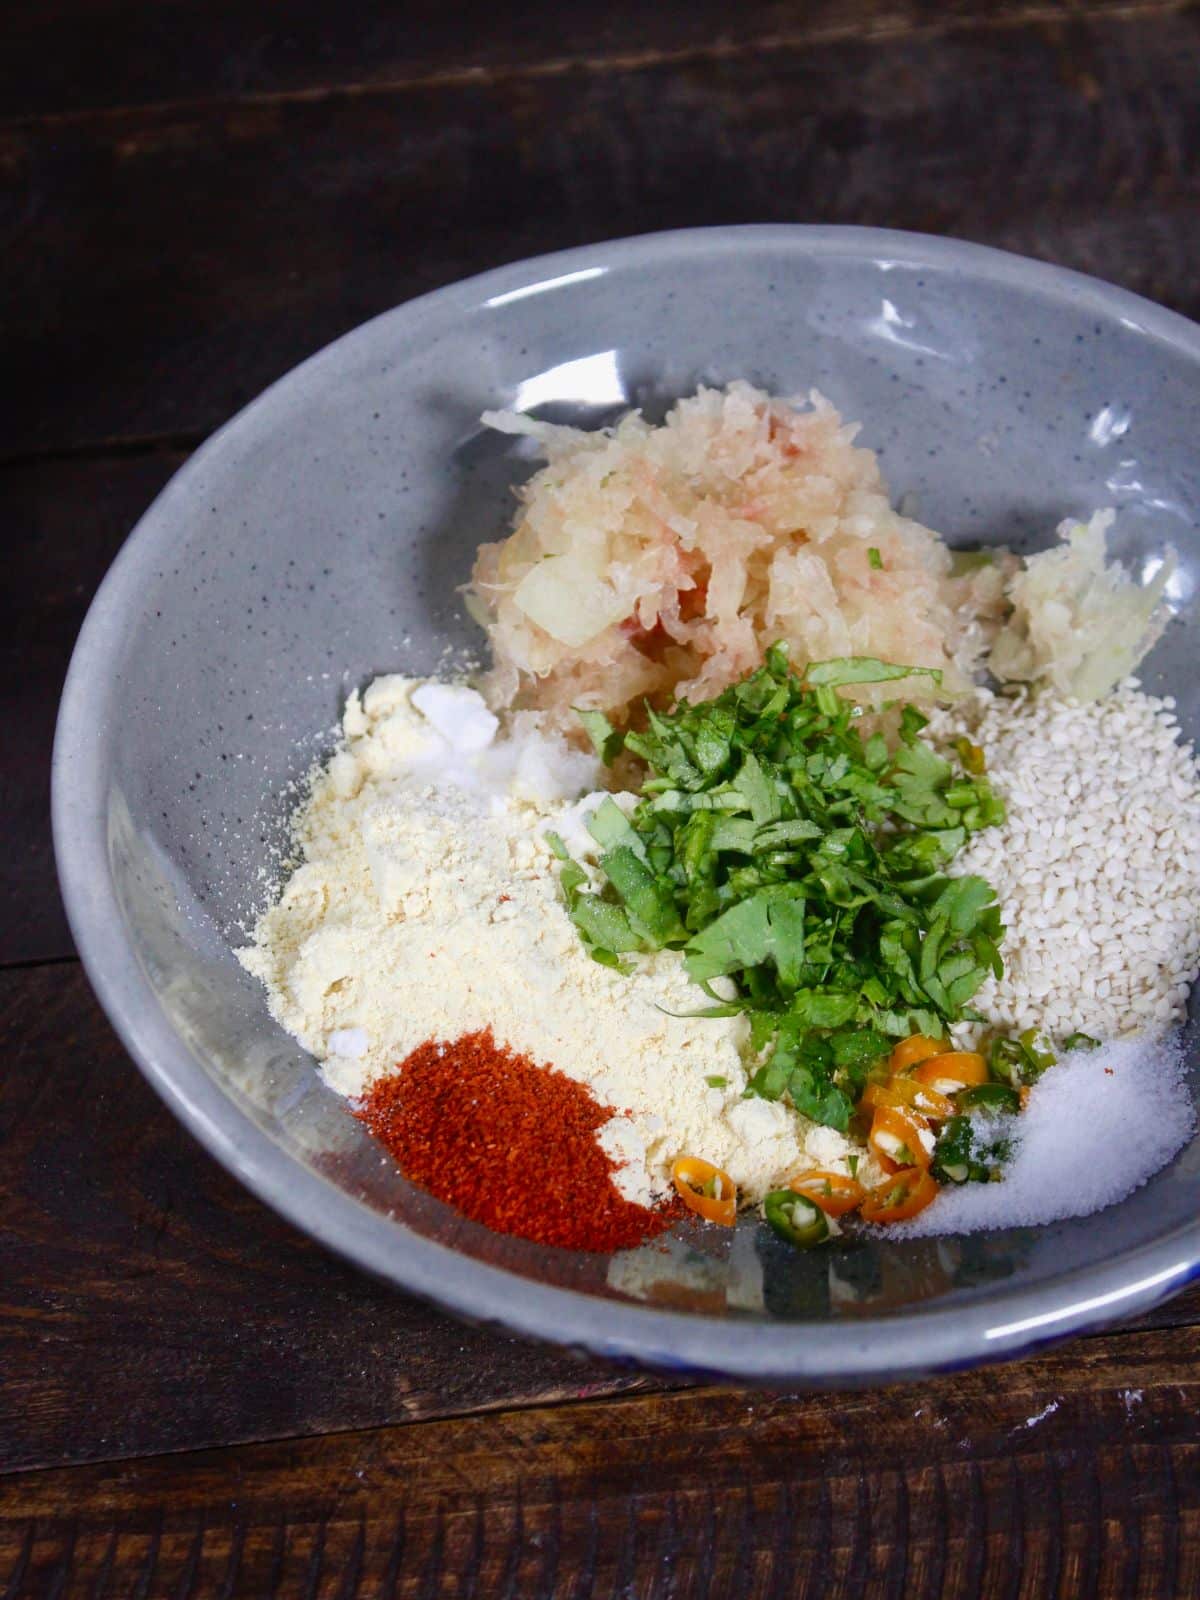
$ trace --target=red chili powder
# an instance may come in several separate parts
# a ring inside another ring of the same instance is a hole
[[[394,1074],[376,1082],[358,1113],[375,1137],[388,1148],[407,1177],[470,1218],[497,1231],[568,1249],[608,1252],[633,1246],[664,1230],[675,1220],[676,1206],[652,1210],[627,1201],[611,1181],[617,1166],[598,1144],[596,1133],[614,1114],[572,1078],[496,1044],[490,1031],[471,1033],[453,1042],[426,1042],[409,1055]]]

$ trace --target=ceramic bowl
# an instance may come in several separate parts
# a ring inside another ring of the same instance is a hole
[[[1197,573],[1195,409],[1200,391],[1200,328],[1131,295],[1060,269],[949,240],[850,228],[767,227],[686,231],[600,245],[502,268],[401,306],[342,338],[277,383],[200,448],[147,512],[115,562],[85,621],[63,696],[55,753],[54,827],[63,891],[78,947],[100,999],[136,1061],[176,1114],[233,1173],[298,1226],[370,1271],[465,1316],[621,1360],[766,1382],[837,1386],[1002,1357],[1142,1309],[1184,1286],[1200,1262],[1200,1141],[1123,1204],[1099,1216],[1032,1230],[795,1254],[749,1217],[733,1232],[684,1228],[662,1248],[608,1258],[551,1250],[487,1233],[405,1182],[267,1012],[262,992],[231,955],[267,894],[293,786],[328,747],[345,693],[383,670],[425,674],[452,652],[482,645],[457,596],[478,541],[497,537],[511,514],[511,486],[532,469],[518,442],[480,428],[484,408],[512,407],[594,426],[633,404],[655,413],[700,382],[744,378],[787,395],[819,387],[876,448],[893,491],[954,543],[1045,544],[1060,517],[1116,506],[1118,554],[1144,569],[1171,543],[1183,557],[1172,600],[1184,610]],[[1178,696],[1185,730],[1194,732],[1199,694],[1193,627],[1176,621],[1150,659],[1146,675]]]

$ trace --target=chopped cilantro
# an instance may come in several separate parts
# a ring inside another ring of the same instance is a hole
[[[928,676],[940,683],[942,674],[938,669],[914,667],[884,662],[872,657],[841,657],[810,665],[805,675],[807,683],[815,686],[886,682],[915,676]]]
[[[985,1124],[967,1115],[956,1115],[947,1119],[942,1127],[934,1149],[931,1170],[941,1182],[956,1183],[996,1181],[1002,1174],[1003,1166],[1011,1155],[1012,1145],[998,1124],[998,1120],[990,1120]]]
[[[880,551],[877,547],[869,547],[867,552],[869,565],[873,570],[883,570],[883,563]]]
[[[745,1093],[787,1103],[815,1120],[844,1130],[872,1067],[888,1053],[893,1039],[917,1032],[938,1036],[960,1018],[985,977],[1003,972],[998,949],[1004,932],[993,890],[981,877],[949,877],[948,866],[973,832],[1003,819],[1003,806],[972,762],[948,760],[918,737],[927,719],[911,705],[901,707],[895,748],[878,731],[863,739],[860,709],[835,691],[842,685],[888,683],[937,672],[849,656],[811,665],[801,678],[777,644],[763,667],[710,702],[647,715],[647,729],[620,736],[598,712],[581,713],[596,749],[610,762],[623,747],[648,767],[640,802],[630,817],[609,800],[588,821],[601,849],[599,890],[577,864],[566,860],[559,876],[570,913],[594,958],[612,966],[633,950],[679,949],[690,975],[715,1001],[705,1016],[750,1015],[752,1045],[761,1058]],[[1022,1076],[1037,1065],[1031,1042],[1021,1060]]]
[[[625,737],[613,728],[607,717],[601,712],[574,708],[600,759],[610,765],[623,746]]]

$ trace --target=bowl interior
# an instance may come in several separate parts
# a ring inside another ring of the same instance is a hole
[[[1182,558],[1172,600],[1184,608],[1196,579],[1197,460],[1191,426],[1200,362],[1188,325],[1086,281],[962,246],[850,231],[766,229],[666,236],[504,270],[388,313],[314,358],[249,407],[200,452],[154,504],[115,568],[86,627],[67,695],[55,777],[59,845],[72,921],[102,997],[154,1079],[223,1157],[314,1231],[399,1280],[472,1310],[553,1336],[564,1299],[525,1315],[530,1285],[577,1291],[584,1340],[601,1348],[622,1304],[659,1307],[652,1338],[622,1337],[624,1352],[671,1360],[685,1319],[704,1323],[688,1357],[716,1370],[746,1370],[734,1352],[768,1325],[827,1324],[819,1372],[811,1353],[771,1357],[773,1369],[835,1376],[846,1323],[972,1307],[962,1359],[980,1354],[983,1320],[1046,1304],[1050,1286],[1143,1258],[1194,1260],[1200,1145],[1104,1217],[954,1240],[864,1244],[843,1253],[796,1255],[748,1220],[731,1237],[693,1231],[612,1259],[542,1249],[471,1225],[405,1182],[317,1075],[309,1057],[268,1018],[261,993],[230,954],[278,881],[286,815],[307,767],[327,749],[346,691],[382,671],[425,673],[482,646],[457,597],[479,540],[496,537],[511,516],[511,487],[532,469],[524,445],[480,428],[480,411],[505,405],[592,425],[635,403],[655,412],[699,382],[744,377],[782,394],[820,388],[879,452],[893,492],[954,543],[1045,544],[1060,517],[1115,505],[1119,553],[1143,568],[1173,544]],[[1144,675],[1176,695],[1189,735],[1200,711],[1192,627],[1173,622]],[[451,1246],[438,1276],[411,1267],[414,1238]],[[372,1252],[357,1249],[348,1205],[372,1232]],[[264,1139],[278,1155],[271,1184],[260,1182]]]

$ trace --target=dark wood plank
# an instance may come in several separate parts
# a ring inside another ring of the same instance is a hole
[[[754,59],[646,68],[603,79],[554,76],[528,90],[450,85],[376,102],[109,119],[104,128],[8,135],[11,212],[0,211],[9,317],[0,337],[15,403],[0,451],[174,428],[193,439],[312,346],[407,293],[503,257],[614,231],[691,221],[820,214],[953,228],[1068,259],[1195,310],[1194,256],[1200,233],[1197,199],[1197,21],[1192,17],[1097,21],[1046,38],[1032,27],[945,39],[904,37],[928,10],[889,12],[865,0],[842,23],[899,35],[865,45],[827,42],[842,24],[820,5],[801,18],[817,40],[806,54],[780,46]],[[0,871],[0,963],[62,957],[71,949],[52,874],[47,816],[49,734],[68,650],[89,595],[125,531],[182,454],[165,452],[141,459],[66,462],[0,473],[0,493],[16,571],[1,600],[3,693],[27,730],[11,744],[0,786],[13,840]],[[63,28],[162,27],[143,7],[98,4],[48,8]],[[568,160],[533,129],[559,126],[581,142]],[[794,115],[821,72],[821,116]],[[758,20],[782,27],[797,8],[765,7]],[[40,24],[41,8],[29,8],[8,42]],[[967,100],[979,88],[986,109],[967,123]],[[194,12],[182,4],[162,8],[181,24]],[[629,154],[644,147],[655,160],[630,166]],[[1034,150],[1053,148],[1055,163],[1032,161]],[[950,16],[966,29],[970,5]]]
[[[1121,1327],[1130,1331],[1147,1330],[1200,1324],[1200,1286],[1194,1286],[1147,1313],[1122,1321]]]
[[[0,303],[6,307],[4,451],[10,454],[165,433],[198,437],[300,357],[374,312],[467,272],[554,247],[664,227],[765,219],[878,223],[955,233],[1092,269],[1187,311],[1200,309],[1194,263],[1200,238],[1200,9],[1153,18],[1092,11],[1069,23],[832,42],[658,62],[617,72],[566,71],[233,105],[129,112],[0,132]]]
[[[12,1599],[55,1592],[188,1594],[584,1597],[843,1597],[1020,1596],[1035,1600],[1193,1595],[1200,1585],[1200,1374],[1189,1333],[1113,1336],[1018,1367],[850,1396],[757,1396],[710,1390],[514,1412],[312,1440],[7,1477],[0,1481],[0,1578]]]
[[[0,855],[0,964],[62,958],[73,951],[57,888],[49,825],[50,758],[57,704],[71,650],[91,597],[132,525],[184,457],[168,450],[129,458],[42,463],[0,470],[0,522],[5,530],[6,582],[0,586],[0,694],[11,730],[0,767],[0,813],[5,819],[8,846]]]
[[[363,0],[330,6],[323,0],[207,0],[173,0],[149,6],[136,0],[45,0],[16,10],[0,36],[0,103],[5,119],[133,105],[251,95],[299,93],[337,86],[376,86],[417,80],[556,71],[579,61],[604,71],[666,55],[730,53],[771,43],[812,44],[838,37],[897,37],[910,32],[1013,25],[1033,15],[1043,20],[1078,14],[1079,0],[1044,0],[1039,4],[985,0],[745,0],[733,11],[724,0],[692,0],[688,6],[648,6],[629,0],[586,6],[534,0],[502,10],[481,0],[464,0],[451,8],[424,0],[391,9]],[[1149,19],[1177,7],[1161,1],[1090,0],[1086,9],[1135,11]]]
[[[582,1363],[571,1356],[470,1328],[362,1276],[322,1251],[259,1204],[196,1146],[158,1102],[112,1034],[77,965],[0,973],[0,1437],[0,1465],[6,1468],[126,1455],[423,1418],[492,1406],[645,1387],[647,1380]]]
[[[117,1042],[76,966],[67,965],[0,973],[0,1368],[0,1465],[10,1468],[102,1459],[435,1417],[498,1406],[661,1385],[466,1327],[356,1274],[269,1213],[202,1152],[159,1104]],[[1200,1291],[1161,1306],[1146,1322],[1164,1329],[1200,1320]],[[1002,1391],[1017,1380],[1004,1373],[987,1380]]]

